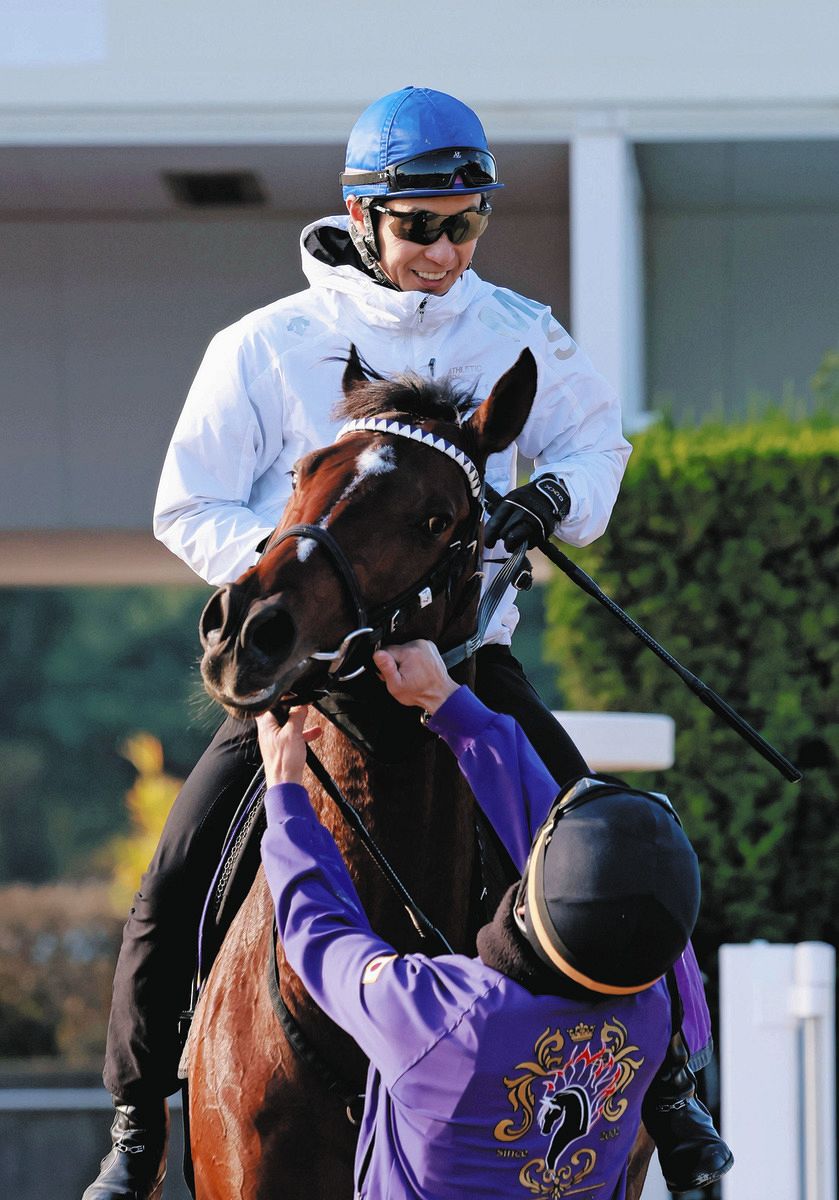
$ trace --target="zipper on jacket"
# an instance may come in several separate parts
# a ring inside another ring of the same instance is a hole
[[[359,1170],[356,1186],[355,1195],[355,1200],[364,1200],[364,1194],[363,1190],[373,1153],[376,1132],[374,1127]]]
[[[376,1134],[376,1127],[374,1123],[368,1144],[366,1148],[362,1162],[359,1169],[355,1187],[355,1200],[364,1200],[364,1189],[373,1154]],[[387,1123],[389,1127],[391,1121],[391,1095],[387,1092],[385,1100]]]
[[[429,361],[428,365],[429,375],[431,379],[434,379],[435,375],[436,358],[432,357]]]
[[[423,321],[428,300],[428,296],[425,296],[420,303],[417,310],[418,324],[421,325]]]

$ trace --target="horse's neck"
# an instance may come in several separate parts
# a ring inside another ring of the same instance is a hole
[[[314,749],[350,803],[361,813],[366,827],[417,904],[445,934],[456,949],[474,950],[474,938],[468,932],[471,884],[475,859],[475,839],[471,794],[449,749],[436,739],[427,739],[420,749],[403,762],[383,764],[364,756],[333,725],[322,722],[323,732]],[[374,930],[401,949],[417,948],[406,913],[380,872],[373,865],[367,851],[313,778],[307,777],[313,804],[322,822],[333,834],[353,878]]]

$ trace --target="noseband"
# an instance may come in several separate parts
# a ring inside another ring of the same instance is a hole
[[[477,467],[465,453],[446,439],[417,426],[403,423],[388,416],[348,421],[339,431],[336,441],[352,433],[366,431],[404,438],[443,453],[457,464],[465,474],[471,498],[470,512],[464,523],[468,531],[450,543],[439,561],[423,577],[391,599],[368,611],[355,571],[347,556],[330,532],[321,525],[297,524],[282,531],[270,540],[264,552],[268,553],[289,538],[309,538],[321,546],[327,554],[348,598],[357,624],[336,650],[315,652],[309,658],[314,661],[328,663],[328,674],[335,681],[343,683],[362,675],[371,664],[373,652],[387,639],[395,637],[410,618],[433,602],[436,596],[444,591],[450,595],[455,581],[476,557],[481,514],[482,480]]]

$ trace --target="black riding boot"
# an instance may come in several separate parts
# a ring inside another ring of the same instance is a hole
[[[119,1103],[115,1098],[116,1115],[111,1128],[112,1150],[102,1161],[99,1176],[84,1192],[82,1200],[160,1200],[166,1169],[166,1156],[169,1122],[166,1101],[161,1101],[159,1107],[152,1105],[137,1106]]]
[[[689,1055],[680,1032],[676,1032],[670,1042],[665,1060],[647,1091],[642,1109],[644,1125],[657,1146],[660,1168],[670,1192],[683,1192],[706,1187],[716,1181],[730,1169],[734,1161],[732,1152],[716,1131],[711,1115],[696,1095],[696,1079],[688,1064]]]

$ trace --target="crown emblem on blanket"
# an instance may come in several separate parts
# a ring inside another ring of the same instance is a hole
[[[587,1042],[594,1036],[595,1028],[593,1025],[587,1025],[581,1021],[572,1029],[567,1030],[568,1035],[573,1042]]]

